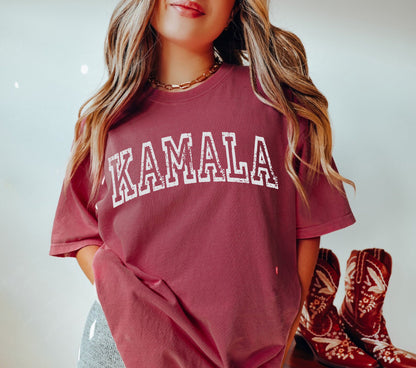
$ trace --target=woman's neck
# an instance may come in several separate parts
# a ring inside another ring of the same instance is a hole
[[[167,84],[181,84],[193,80],[198,77],[203,73],[209,70],[215,61],[213,49],[211,49],[204,51],[187,49],[169,42],[161,45],[158,55],[158,63],[155,75],[158,80]],[[199,83],[192,85],[189,89],[196,87]]]

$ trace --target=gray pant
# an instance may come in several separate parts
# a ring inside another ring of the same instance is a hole
[[[122,360],[108,326],[104,313],[100,304],[95,300],[89,312],[85,325],[81,343],[77,368],[126,368]]]

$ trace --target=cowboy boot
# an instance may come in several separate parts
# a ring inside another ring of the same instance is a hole
[[[397,348],[392,345],[386,326],[385,320],[382,313],[382,309],[392,268],[392,257],[383,249],[372,248],[360,251],[353,250],[347,262],[347,268],[345,282],[345,297],[341,306],[340,315],[345,330],[354,342],[378,361],[383,368],[416,368],[416,355]]]
[[[296,343],[308,347],[319,362],[331,367],[344,368],[357,368],[378,367],[378,362],[368,355],[354,344],[342,328],[340,319],[336,307],[332,304],[338,287],[340,276],[340,271],[338,259],[331,250],[320,248],[317,264],[311,282],[310,289],[303,306],[299,326],[295,337]]]

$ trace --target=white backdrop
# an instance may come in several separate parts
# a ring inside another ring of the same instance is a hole
[[[72,139],[74,125],[79,107],[104,81],[103,43],[109,19],[116,2],[112,0],[67,1],[57,0],[0,0],[0,140],[0,221],[0,366],[7,368],[68,368],[76,366],[79,345],[85,319],[93,298],[93,289],[74,259],[56,259],[48,256],[51,227]],[[307,50],[312,78],[329,100],[335,140],[334,155],[340,172],[357,183],[357,195],[347,189],[357,223],[351,227],[323,237],[321,246],[332,249],[340,259],[342,278],[336,301],[338,307],[343,297],[346,260],[353,249],[376,247],[386,249],[393,256],[393,271],[384,306],[384,313],[391,338],[396,346],[416,352],[414,333],[416,326],[416,273],[415,214],[416,196],[414,188],[416,165],[411,141],[416,132],[414,87],[416,83],[416,28],[414,20],[416,5],[414,0],[385,1],[271,0],[271,19],[273,24],[293,31],[302,39]]]

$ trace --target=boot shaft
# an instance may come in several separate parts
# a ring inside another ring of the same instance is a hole
[[[325,302],[321,304],[329,305],[332,304],[339,285],[340,275],[340,269],[338,259],[332,251],[328,249],[320,248],[318,258],[314,273],[311,282],[308,295],[306,299],[308,303],[319,304],[319,301]]]
[[[334,253],[328,249],[320,248],[317,263],[311,281],[309,291],[304,304],[305,307],[303,313],[305,318],[302,321],[313,321],[313,325],[321,328],[324,330],[332,323],[330,320],[330,312],[333,307],[333,301],[338,288],[340,277],[340,269],[338,260]]]
[[[363,333],[372,334],[380,325],[382,313],[382,309],[391,273],[392,265],[392,260],[390,254],[381,249],[373,248],[362,250],[353,250],[347,262],[345,282],[345,296],[342,308],[342,313],[352,318],[357,326]]]

